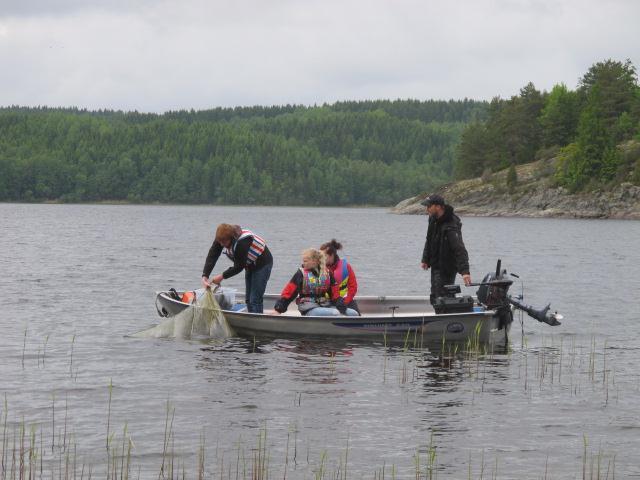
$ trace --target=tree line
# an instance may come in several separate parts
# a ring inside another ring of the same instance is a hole
[[[0,201],[50,201],[79,202],[106,201],[289,205],[389,205],[455,179],[469,178],[510,167],[509,182],[516,182],[514,166],[545,157],[558,156],[557,183],[575,192],[630,180],[640,185],[640,152],[630,155],[618,147],[629,139],[640,139],[640,90],[635,66],[630,62],[608,60],[593,64],[573,90],[560,83],[549,92],[537,90],[531,82],[509,99],[445,101],[391,100],[349,101],[317,106],[292,105],[243,107],[172,111],[161,114],[68,108],[31,108],[15,106],[0,108]]]
[[[622,62],[609,59],[592,65],[579,81],[576,89],[572,90],[563,84],[556,84],[550,92],[539,92],[531,82],[523,87],[518,94],[507,100],[495,98],[489,104],[486,120],[472,122],[465,128],[456,155],[454,174],[458,179],[475,177],[506,168],[515,173],[515,165],[531,162],[544,157],[557,156],[559,160],[555,180],[573,192],[604,187],[630,180],[640,185],[640,153],[629,155],[618,145],[634,138],[640,141],[640,91],[636,69],[630,60]]]
[[[388,205],[449,180],[453,174],[456,149],[465,124],[486,119],[487,103],[471,101],[399,101],[342,102],[331,105],[221,108],[201,111],[178,111],[156,114],[102,110],[8,107],[0,109],[0,201],[62,201],[67,202],[110,201],[287,205]]]

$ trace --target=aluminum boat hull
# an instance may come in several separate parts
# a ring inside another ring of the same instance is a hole
[[[263,315],[240,310],[244,298],[243,294],[236,294],[236,305],[223,311],[227,322],[238,335],[246,337],[324,337],[365,338],[375,341],[398,341],[429,344],[447,342],[473,342],[495,344],[507,344],[511,321],[504,321],[496,310],[485,310],[477,307],[471,312],[435,314],[426,296],[389,296],[385,297],[365,296],[357,298],[362,316],[301,316],[294,302],[284,314],[276,314],[272,308],[279,296],[274,294],[265,294]],[[165,292],[159,292],[155,301],[160,316],[174,316],[190,306],[172,298]]]

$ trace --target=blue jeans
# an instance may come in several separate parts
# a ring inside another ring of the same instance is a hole
[[[318,316],[336,316],[343,315],[334,307],[316,307],[307,312],[305,315]],[[344,315],[351,316],[359,316],[358,312],[355,309],[347,308]]]
[[[339,316],[340,312],[336,308],[332,307],[315,307],[305,313],[305,316]]]
[[[249,269],[245,270],[245,299],[248,312],[255,313],[263,313],[263,299],[267,283],[270,277],[273,263],[270,263],[258,269]]]

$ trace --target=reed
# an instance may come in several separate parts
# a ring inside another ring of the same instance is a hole
[[[170,457],[168,457],[168,451],[170,443],[173,447],[173,423],[175,415],[175,408],[172,408],[168,399],[166,405],[165,424],[162,457],[162,462],[158,478],[161,479],[167,478],[167,468],[169,472],[169,478],[173,478],[173,470],[174,452],[173,448]]]
[[[267,429],[266,425],[259,431],[257,447],[254,451],[253,456],[252,476],[252,480],[264,480],[268,479],[268,459],[269,461],[267,446]]]
[[[75,333],[72,337],[71,344],[70,356],[69,371],[70,377],[73,378],[73,358],[74,348],[76,337]]]
[[[28,329],[28,325],[26,326],[25,326],[23,342],[22,356],[22,360],[21,365],[22,363],[22,369],[24,369],[25,354],[26,346],[26,342]]]
[[[49,335],[48,333],[45,337],[43,344],[42,351],[42,364],[43,368],[45,367],[46,353],[46,351],[49,339]],[[38,353],[38,367],[40,364],[40,356]]]
[[[107,415],[106,438],[106,447],[108,453],[109,451],[110,428],[111,408],[113,388],[113,383],[111,378],[108,387],[108,396]]]
[[[611,454],[607,457],[600,446],[595,453],[588,451],[588,440],[585,434],[583,436],[582,476],[583,480],[608,480],[611,473],[611,480],[615,479],[615,462],[616,454]],[[603,462],[606,461],[606,470],[603,472]]]
[[[5,393],[3,413],[4,413],[3,425],[2,446],[2,453],[0,461],[1,463],[0,465],[3,479],[5,477],[6,467],[7,440],[7,427],[8,407],[7,394]]]
[[[44,433],[41,428],[39,433],[36,425],[28,425],[24,420],[15,427],[10,439],[7,434],[8,409],[6,399],[3,414],[3,434],[1,458],[0,480],[37,480],[52,479],[65,480],[90,479],[94,476],[93,466],[80,461],[75,436],[68,432],[67,440],[59,443],[54,455],[49,456],[47,460],[50,470],[46,473],[43,460],[47,450],[43,443]],[[240,441],[238,442],[234,473],[233,464],[225,463],[225,455],[216,449],[215,458],[219,466],[219,473],[207,475],[206,466],[206,445],[204,433],[201,432],[195,468],[190,472],[187,462],[176,455],[176,440],[173,430],[175,409],[167,402],[162,464],[158,475],[159,479],[175,480],[191,478],[206,479],[266,480],[270,478],[279,478],[277,471],[283,472],[281,466],[273,470],[267,425],[260,428],[248,462]],[[336,462],[331,462],[327,449],[320,450],[318,462],[312,463],[307,452],[307,463],[311,468],[311,478],[345,480],[352,478],[372,478],[361,472],[350,474],[349,462],[352,447],[348,436],[345,449]],[[125,421],[119,440],[111,440],[106,480],[129,480],[132,476],[132,453],[135,448]],[[583,435],[582,456],[582,478],[592,480],[606,480],[615,478],[615,454],[605,453],[600,446],[596,451],[590,451],[587,436]],[[417,449],[413,459],[413,475],[416,480],[434,480],[442,473],[439,461],[435,430],[431,430],[428,444]],[[491,470],[484,450],[475,466],[470,452],[467,465],[468,478],[498,478],[498,457],[496,456]],[[372,467],[373,479],[395,479],[398,474],[397,466],[383,463],[381,467]],[[550,478],[548,456],[541,472],[541,478]],[[284,466],[294,465],[298,462],[289,462],[289,445],[287,445]],[[301,470],[291,474],[295,478],[308,478],[308,474]],[[283,479],[287,478],[289,470],[285,469]],[[290,433],[294,433],[298,430],[291,426]],[[137,478],[141,478],[139,466]]]
[[[19,425],[8,422],[9,407],[6,393],[0,419],[2,434],[0,464],[0,480],[19,479],[62,479],[103,477],[107,469],[106,479],[128,479],[135,475],[136,467],[133,463],[135,448],[126,422],[121,432],[112,420],[113,383],[110,379],[108,389],[106,437],[107,462],[101,461],[98,470],[82,461],[78,451],[79,443],[74,434],[69,401],[65,397],[64,418],[60,418],[60,403],[53,391],[51,401],[51,418],[44,423],[30,425],[23,420]],[[352,446],[349,438],[344,453],[330,458],[328,450],[322,450],[318,457],[307,448],[307,471],[303,459],[298,463],[298,428],[292,425],[287,433],[283,460],[279,462],[274,461],[266,425],[259,432],[256,446],[245,451],[239,441],[236,453],[208,455],[204,433],[200,437],[196,460],[190,463],[176,454],[177,440],[174,431],[175,408],[167,401],[161,465],[154,469],[159,479],[198,478],[253,480],[276,478],[294,478],[309,477],[309,470],[317,478],[347,479],[365,477],[361,472],[352,473]],[[579,346],[573,336],[569,342],[564,337],[543,336],[540,348],[534,349],[523,345],[515,352],[508,350],[510,368],[515,369],[528,395],[536,395],[538,390],[562,389],[574,396],[586,390],[589,395],[594,391],[605,407],[619,397],[615,360],[607,341],[602,342],[593,337]],[[383,382],[386,378],[387,361],[401,367],[400,384],[416,379],[433,360],[444,371],[454,369],[475,381],[472,395],[482,395],[486,381],[490,379],[490,361],[497,352],[473,339],[464,344],[442,341],[437,356],[424,351],[416,332],[406,337],[401,352],[384,345]],[[584,435],[582,452],[573,452],[572,457],[583,478],[596,479],[615,478],[616,455],[603,451],[602,446],[592,451]],[[433,431],[429,444],[416,452],[413,466],[416,477],[420,480],[438,478],[440,457]],[[469,472],[476,471],[473,478],[488,478],[492,466],[485,451],[473,464],[469,456]],[[372,467],[369,478],[395,478],[398,473],[397,466],[383,463],[382,467]],[[554,478],[548,459],[540,462],[540,478]],[[74,374],[73,355],[74,335],[69,362],[69,371]],[[215,473],[207,471],[207,460],[217,465]],[[295,392],[294,405],[301,406],[301,392]],[[498,459],[496,455],[492,478],[498,478]],[[42,350],[43,366],[46,354],[47,335]],[[400,467],[403,474],[412,468],[411,463]],[[332,355],[327,361],[336,369],[336,358]],[[27,330],[23,343],[23,360],[25,356]],[[413,378],[408,372],[413,364]],[[66,369],[63,362],[63,376]]]
[[[397,470],[395,465],[391,465],[389,475],[387,478],[386,471],[387,473],[387,467],[385,462],[383,462],[383,466],[375,471],[374,472],[374,480],[386,480],[388,477],[391,480],[396,480]]]

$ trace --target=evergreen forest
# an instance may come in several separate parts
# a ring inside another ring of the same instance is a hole
[[[318,106],[291,105],[220,108],[198,111],[172,111],[161,114],[113,111],[90,111],[73,108],[32,108],[13,106],[0,108],[0,201],[39,201],[82,202],[114,201],[200,204],[318,205],[390,205],[454,180],[475,177],[507,168],[515,175],[515,166],[542,158],[558,157],[555,181],[572,192],[609,187],[627,180],[640,185],[640,151],[621,147],[640,143],[640,87],[635,66],[629,61],[608,60],[596,63],[580,78],[574,91],[563,84],[555,85],[550,92],[540,91],[530,82],[510,99],[495,98],[490,102],[468,100],[435,101],[401,100],[348,101]]]
[[[622,62],[609,59],[595,64],[581,77],[575,91],[562,84],[555,85],[550,92],[539,92],[531,82],[524,86],[517,95],[507,100],[494,98],[489,105],[485,120],[471,122],[464,130],[455,160],[454,175],[456,179],[471,178],[508,168],[511,176],[515,175],[515,166],[544,158],[558,158],[554,181],[571,192],[608,188],[626,181],[640,185],[640,93],[636,69],[630,60]]]
[[[343,102],[315,107],[295,106],[253,107],[169,112],[160,115],[131,112],[9,107],[0,110],[0,201],[47,201],[80,202],[111,201],[215,204],[303,205],[388,205],[449,180],[453,174],[456,149],[464,127],[470,122],[482,121],[486,116],[487,102],[463,101],[381,101]]]

